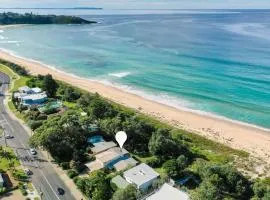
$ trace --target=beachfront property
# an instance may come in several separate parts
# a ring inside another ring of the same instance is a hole
[[[143,191],[147,191],[147,190],[153,183],[153,182],[159,178],[159,174],[152,168],[146,164],[144,163],[141,164],[128,170],[123,173],[123,175],[127,182],[132,183],[130,184],[135,184],[139,190]]]
[[[159,189],[159,190],[152,195],[146,198],[146,200],[162,200],[166,199],[171,200],[189,200],[189,198],[188,194],[175,188],[170,185],[166,183]]]
[[[45,92],[41,92],[43,93],[33,94],[27,95],[22,97],[21,99],[21,103],[26,106],[36,105],[40,105],[44,103],[48,100],[47,94]]]
[[[127,150],[117,147],[116,143],[112,142],[113,141],[106,142],[102,136],[98,135],[87,138],[87,142],[93,145],[91,149],[92,152],[96,159],[93,161],[85,164],[91,172],[92,171],[98,170],[103,168],[114,169],[117,171],[121,171],[129,167],[131,167],[135,166],[138,162],[134,159],[129,156],[129,152]]]
[[[87,140],[87,142],[93,145],[93,148],[92,146],[91,150],[93,154],[93,155],[104,152],[105,151],[109,149],[117,146],[117,144],[111,141],[110,142],[106,142],[103,138],[102,136],[98,135],[90,137]]]
[[[95,155],[96,160],[86,164],[90,171],[93,171],[98,170],[104,168],[113,169],[115,164],[123,159],[128,159],[129,155],[128,156],[129,152],[124,149],[122,149],[118,147],[113,147],[103,152],[99,153]]]
[[[27,86],[22,86],[24,87],[20,87],[17,92],[14,93],[14,98],[18,99],[22,105],[28,106],[35,105],[39,105],[45,103],[48,99],[46,92],[43,92],[41,88],[36,87],[34,88],[30,88]]]

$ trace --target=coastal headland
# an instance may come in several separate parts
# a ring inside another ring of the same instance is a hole
[[[233,148],[243,150],[251,154],[252,156],[261,158],[268,163],[270,163],[270,130],[242,123],[224,119],[205,114],[205,115],[178,109],[146,99],[137,95],[129,93],[113,87],[101,84],[101,83],[78,77],[60,71],[54,70],[43,64],[30,60],[18,57],[1,50],[0,53],[0,58],[20,65],[26,68],[31,74],[35,75],[39,74],[43,75],[50,74],[56,79],[63,81],[92,93],[98,93],[102,96],[112,101],[139,111],[140,112],[152,116],[157,119],[170,124],[174,126],[200,135],[229,146]]]

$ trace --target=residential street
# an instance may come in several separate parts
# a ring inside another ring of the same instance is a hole
[[[42,154],[38,152],[35,158],[30,154],[29,149],[28,142],[29,136],[27,132],[21,124],[10,116],[9,115],[4,105],[4,99],[5,97],[4,92],[7,88],[9,83],[9,77],[2,73],[0,73],[0,80],[3,84],[0,88],[0,125],[5,129],[5,133],[15,137],[12,139],[7,139],[7,145],[13,148],[24,167],[29,169],[34,173],[31,177],[33,183],[38,192],[43,192],[42,199],[49,200],[71,200],[76,199],[70,192],[61,179],[55,171],[52,166]],[[65,190],[65,194],[62,196],[57,195],[57,188],[60,187]],[[0,145],[5,145],[4,139],[2,136],[0,139]]]

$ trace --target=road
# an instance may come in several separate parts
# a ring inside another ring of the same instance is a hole
[[[8,87],[9,81],[10,81],[8,76],[0,72],[0,80],[3,84],[0,87],[0,124],[4,129],[6,134],[14,135],[14,139],[6,139],[8,147],[12,147],[20,160],[24,168],[30,169],[34,173],[31,176],[32,183],[38,191],[43,193],[42,199],[47,200],[74,200],[76,199],[70,192],[53,168],[52,166],[43,155],[39,151],[36,157],[33,157],[30,153],[28,144],[29,136],[27,132],[21,124],[10,116],[9,115],[4,105],[5,91]],[[65,194],[62,196],[57,195],[57,187],[61,187],[65,190]],[[0,140],[0,144],[5,145],[3,136]]]

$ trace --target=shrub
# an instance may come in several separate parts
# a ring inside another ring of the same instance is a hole
[[[21,192],[23,195],[23,196],[27,196],[28,194],[25,187],[23,183],[20,182],[19,184],[19,188]]]
[[[47,109],[43,112],[47,115],[53,114],[58,112],[58,109],[54,108],[49,108]]]
[[[45,114],[40,114],[37,118],[37,120],[45,120],[49,117]]]
[[[7,192],[7,189],[5,187],[1,187],[3,188],[0,188],[0,194],[3,194]]]
[[[28,123],[29,127],[33,130],[35,130],[41,126],[43,122],[42,120],[34,121],[36,120],[30,120]]]
[[[23,170],[14,170],[12,173],[13,177],[18,180],[23,181],[27,181],[28,177]]]
[[[69,162],[63,162],[61,163],[60,164],[61,168],[64,170],[70,169],[70,165]]]
[[[78,177],[78,173],[74,170],[69,170],[67,174],[69,177],[70,178],[72,179],[76,177],[77,175]]]
[[[146,160],[146,164],[147,164],[152,167],[155,168],[157,168],[161,166],[162,162],[162,160],[156,157],[151,157],[153,158],[150,158]]]

